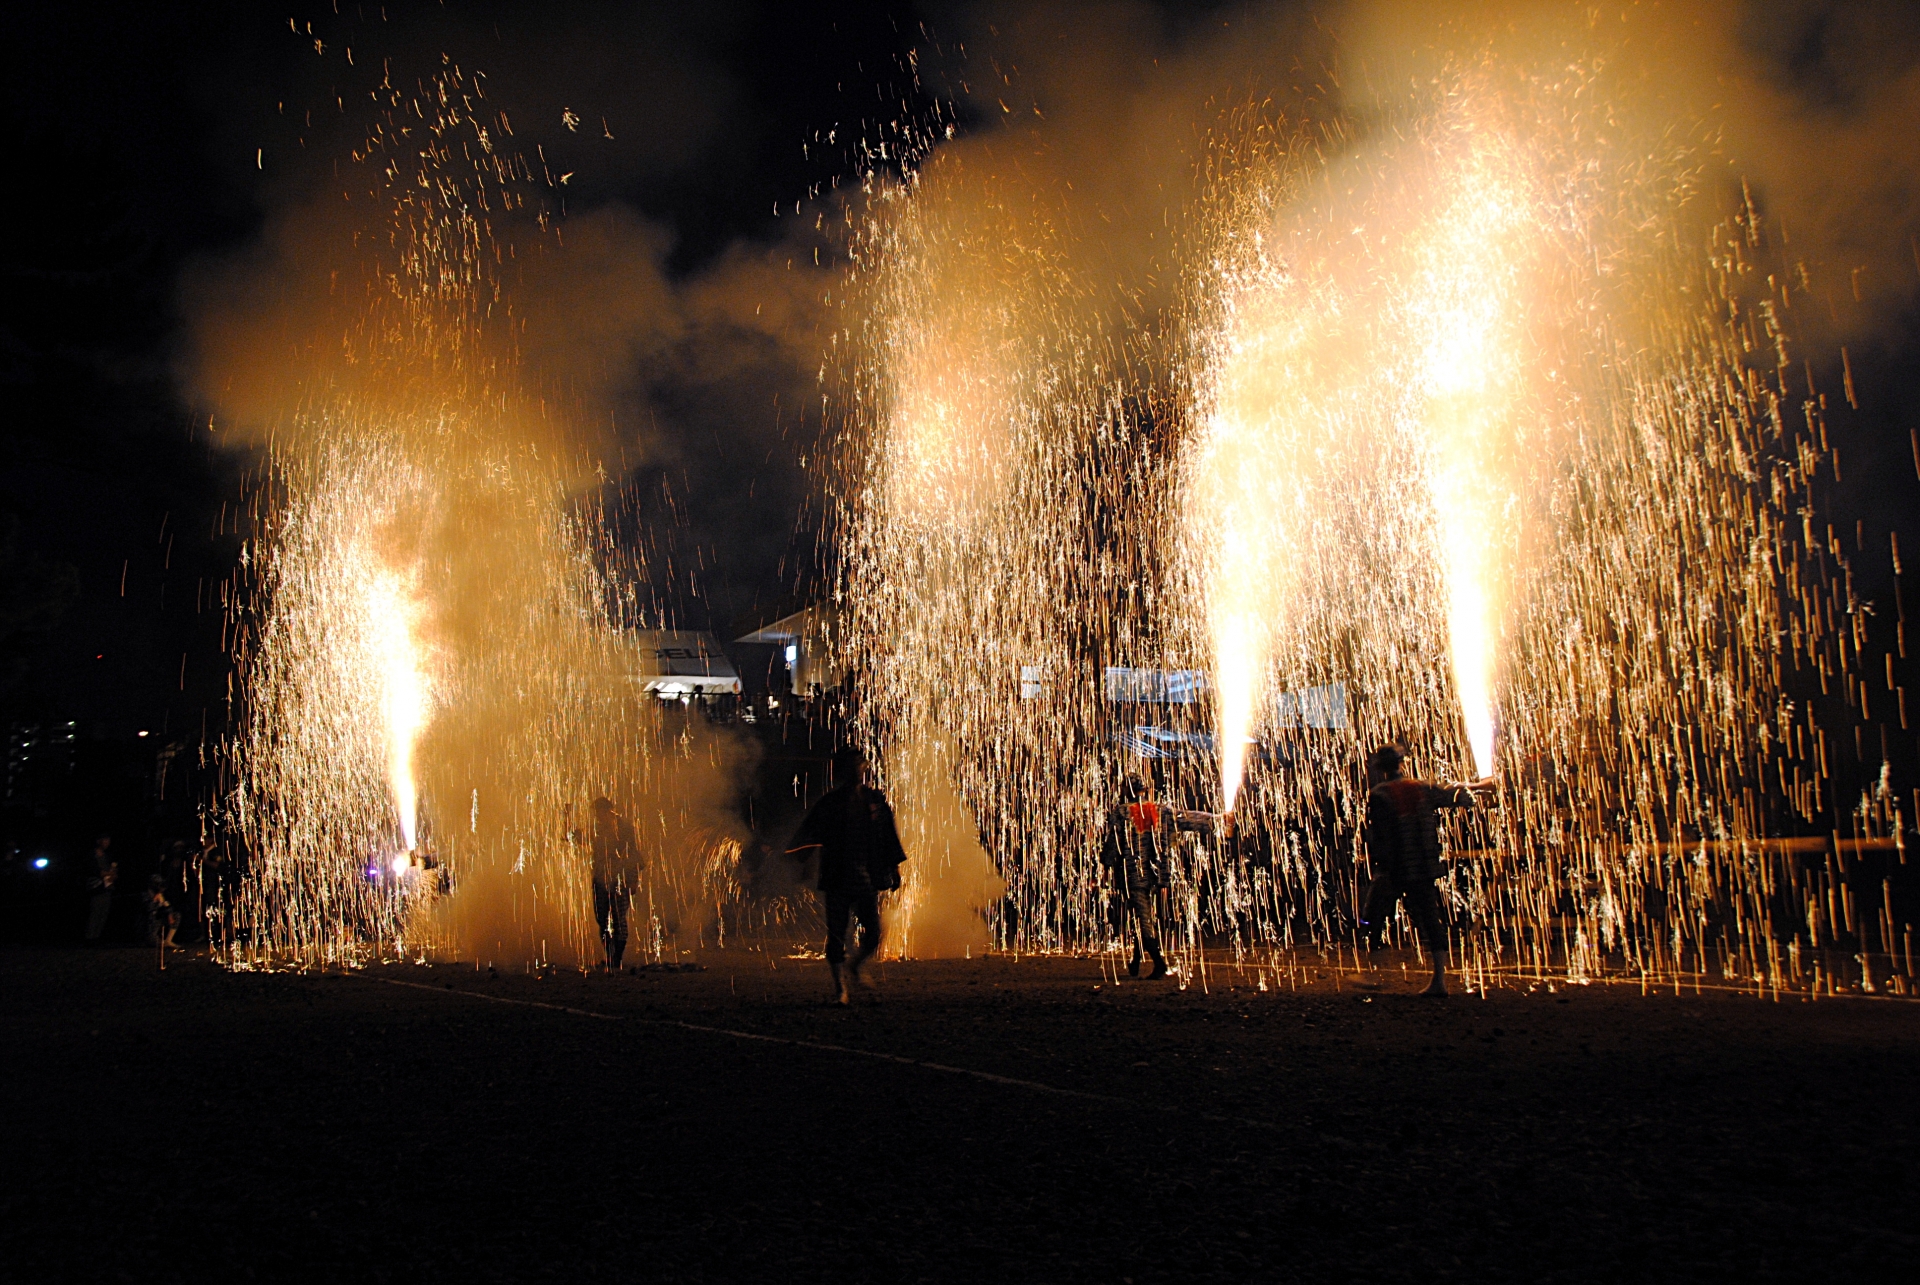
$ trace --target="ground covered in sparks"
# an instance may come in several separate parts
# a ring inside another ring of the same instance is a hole
[[[822,1006],[822,964],[752,952],[705,955],[701,972],[494,977],[462,967],[388,967],[348,977],[224,972],[204,961],[129,950],[0,952],[5,1183],[0,1195],[0,1260],[11,1280],[286,1280],[318,1273],[354,1280],[990,1281],[1399,1280],[1826,1279],[1913,1262],[1920,1240],[1913,1220],[1920,1005],[1852,999],[1774,1002],[1726,994],[1651,997],[1598,987],[1422,1001],[1392,972],[1278,993],[1112,981],[1093,961],[1000,959],[888,965],[852,1012]]]

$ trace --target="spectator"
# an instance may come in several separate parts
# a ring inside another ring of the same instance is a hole
[[[606,797],[594,799],[591,838],[593,861],[593,890],[595,914],[603,942],[606,972],[619,971],[629,936],[629,915],[633,889],[640,867],[637,842],[632,825]]]
[[[119,876],[119,863],[111,858],[111,835],[101,835],[97,840],[92,853],[95,872],[88,880],[90,895],[89,912],[86,929],[86,941],[95,942],[100,940],[105,930],[112,907],[115,886]]]
[[[165,876],[157,871],[149,879],[147,889],[143,897],[147,913],[147,935],[149,944],[163,948],[175,947],[175,937],[181,922],[181,914],[167,896]]]

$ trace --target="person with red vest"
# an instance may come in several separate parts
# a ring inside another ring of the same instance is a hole
[[[1220,815],[1174,808],[1154,801],[1147,783],[1134,774],[1121,783],[1119,803],[1110,815],[1101,852],[1101,864],[1111,872],[1120,906],[1117,925],[1135,938],[1128,968],[1129,976],[1139,976],[1143,948],[1153,965],[1149,980],[1163,979],[1170,974],[1159,939],[1160,894],[1171,886],[1167,844],[1174,829],[1209,830],[1222,820]]]
[[[1431,959],[1431,980],[1423,994],[1445,996],[1444,967],[1447,943],[1440,917],[1436,881],[1441,877],[1438,809],[1472,806],[1476,794],[1493,790],[1493,778],[1458,786],[1443,786],[1406,777],[1404,752],[1391,742],[1378,748],[1368,760],[1373,773],[1382,779],[1368,794],[1368,848],[1374,872],[1361,922],[1362,934],[1370,949],[1377,946],[1380,935],[1402,897]]]

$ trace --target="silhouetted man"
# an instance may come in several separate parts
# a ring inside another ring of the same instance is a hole
[[[629,936],[629,910],[634,884],[640,865],[636,840],[632,826],[606,797],[594,799],[591,838],[594,865],[593,888],[595,915],[603,943],[606,970],[619,971]]]
[[[1153,964],[1149,979],[1164,979],[1169,973],[1159,938],[1159,900],[1161,891],[1170,885],[1161,838],[1170,820],[1170,811],[1151,799],[1145,783],[1138,777],[1129,775],[1121,784],[1119,803],[1109,817],[1100,859],[1109,872],[1122,908],[1120,928],[1133,940],[1128,974],[1139,976],[1143,948]]]
[[[1374,948],[1398,901],[1403,897],[1431,960],[1432,975],[1424,994],[1445,996],[1444,965],[1447,944],[1440,918],[1436,881],[1441,877],[1438,809],[1471,806],[1474,793],[1493,790],[1492,778],[1462,786],[1442,786],[1405,777],[1405,755],[1397,745],[1387,744],[1375,750],[1368,764],[1381,780],[1368,795],[1368,848],[1375,872],[1362,919],[1362,929],[1369,948]]]
[[[85,937],[89,941],[100,941],[110,916],[115,888],[119,874],[118,863],[110,856],[111,836],[101,835],[96,842],[92,857],[97,872],[87,881],[91,899]]]
[[[797,856],[817,848],[819,855],[818,887],[823,896],[826,925],[825,953],[831,975],[834,1001],[843,1005],[850,1003],[849,981],[858,983],[862,965],[877,951],[883,934],[878,904],[879,893],[901,887],[899,868],[905,859],[892,810],[858,750],[843,750],[834,757],[835,776],[842,782],[814,805],[795,835],[789,853]],[[849,960],[847,946],[850,917],[861,929],[860,944]]]
[[[167,880],[163,874],[157,872],[149,877],[148,886],[143,898],[147,913],[147,935],[149,944],[165,949],[176,947],[175,935],[181,923],[181,914],[167,895]]]

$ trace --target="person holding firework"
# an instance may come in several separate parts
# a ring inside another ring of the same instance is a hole
[[[1374,875],[1361,920],[1362,936],[1370,949],[1377,947],[1381,933],[1402,897],[1431,960],[1431,979],[1423,994],[1445,996],[1444,967],[1447,943],[1440,917],[1436,881],[1441,877],[1438,809],[1472,806],[1476,794],[1493,791],[1493,778],[1457,786],[1443,786],[1405,776],[1405,753],[1390,742],[1379,747],[1369,758],[1369,768],[1380,781],[1369,791],[1367,839]]]

